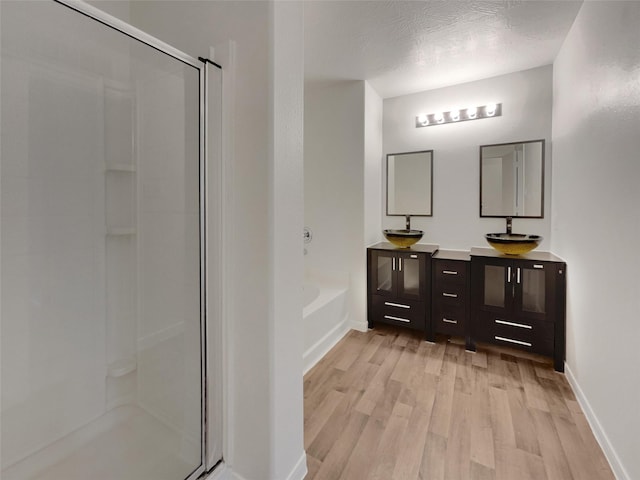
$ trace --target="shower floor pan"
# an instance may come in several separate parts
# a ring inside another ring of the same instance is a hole
[[[199,465],[199,459],[195,463],[186,461],[180,453],[185,450],[193,453],[193,444],[187,445],[179,434],[138,406],[127,405],[113,409],[92,422],[2,471],[0,477],[4,480],[129,480],[152,479],[156,480],[185,478]]]

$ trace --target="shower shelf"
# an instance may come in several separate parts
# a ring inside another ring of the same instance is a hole
[[[115,378],[123,376],[136,370],[137,368],[137,363],[135,358],[126,358],[117,360],[108,365],[107,375],[112,378]]]
[[[107,235],[110,236],[128,236],[135,235],[136,233],[136,229],[132,227],[111,227],[107,229]]]
[[[136,173],[136,166],[132,164],[126,163],[115,163],[111,164],[107,164],[105,168],[106,172],[125,172]]]

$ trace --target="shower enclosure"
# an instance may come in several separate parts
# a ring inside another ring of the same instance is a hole
[[[220,92],[220,69],[188,56],[91,7],[75,1],[1,1],[1,142],[0,146],[1,252],[1,476],[2,480],[148,479],[172,480],[196,478],[220,459],[220,420],[217,375],[212,369],[215,345],[207,344],[206,291],[206,237],[205,100],[212,115]]]

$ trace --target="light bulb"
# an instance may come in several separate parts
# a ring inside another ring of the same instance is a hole
[[[473,119],[475,119],[477,115],[477,107],[468,107],[467,110],[467,114],[468,118]]]
[[[485,106],[485,113],[489,116],[493,116],[496,112],[496,108],[497,108],[496,104],[489,104]]]
[[[417,119],[418,123],[424,126],[428,125],[429,123],[427,115],[423,114],[420,114]]]
[[[442,123],[444,122],[444,118],[443,113],[439,112],[435,114],[434,113],[434,117],[438,123]]]
[[[460,113],[459,110],[452,110],[450,113],[451,120],[454,121],[459,121],[460,117]]]

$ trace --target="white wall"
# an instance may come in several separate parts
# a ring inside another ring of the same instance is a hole
[[[383,113],[383,102],[381,98],[368,82],[365,82],[364,127],[365,156],[364,173],[364,219],[365,245],[374,244],[382,240],[382,219],[380,213],[380,209],[383,204],[383,200],[381,188],[382,182],[382,171]]]
[[[384,100],[383,148],[386,162],[386,154],[434,149],[433,196],[433,217],[412,217],[412,227],[426,231],[421,243],[436,243],[442,248],[467,249],[473,246],[487,246],[483,236],[487,233],[506,230],[504,219],[479,218],[479,145],[538,139],[546,139],[545,213],[543,219],[513,219],[514,232],[538,234],[545,238],[540,248],[547,251],[550,247],[550,201],[551,183],[550,166],[552,162],[550,156],[552,93],[552,66],[545,66],[529,70],[468,83]],[[450,110],[454,107],[463,108],[470,105],[483,105],[490,102],[502,103],[502,117],[415,129],[415,115]],[[382,228],[404,228],[404,217],[387,217],[382,207]],[[386,179],[383,177],[383,198],[385,194]]]
[[[380,123],[381,101],[375,92],[363,81],[345,81],[328,86],[307,88],[305,92],[304,192],[305,200],[304,223],[313,231],[313,241],[306,246],[305,269],[313,274],[319,272],[349,274],[349,308],[351,324],[360,329],[366,329],[366,240],[375,241],[379,231],[379,225],[376,218],[379,214],[380,203],[379,196]]]
[[[273,457],[270,478],[276,480],[283,479],[302,480],[307,471],[304,449],[303,400],[303,347],[302,300],[303,264],[302,245],[303,217],[303,116],[304,98],[303,94],[304,74],[303,8],[300,2],[273,2],[271,6],[270,37],[271,89],[270,117],[273,145],[270,156],[271,179],[270,222],[270,253],[272,280],[270,320],[272,332],[271,388],[273,393],[271,419],[272,443],[271,448]]]
[[[364,145],[364,83],[359,81],[348,81],[326,87],[306,88],[304,98],[305,103],[304,118],[304,224],[313,231],[313,241],[306,245],[305,270],[312,273],[349,275],[352,281],[362,271],[360,264],[363,260],[363,229],[364,207],[363,203]],[[350,311],[357,303],[351,298]]]
[[[227,412],[231,412],[224,452],[225,460],[235,473],[248,480],[267,479],[298,468],[302,450],[301,436],[302,426],[302,333],[300,329],[286,330],[301,318],[300,282],[302,267],[301,231],[302,191],[291,186],[297,174],[296,153],[301,132],[290,125],[303,103],[297,89],[302,80],[298,74],[300,49],[290,47],[288,56],[280,58],[272,54],[282,47],[282,38],[288,35],[290,43],[302,45],[297,6],[275,6],[268,2],[166,1],[133,1],[131,8],[131,23],[193,56],[209,56],[209,47],[234,41],[235,71],[235,96],[231,102],[234,115],[232,129],[235,133],[227,150],[233,152],[228,204],[234,209],[228,236],[234,249],[228,259],[230,292],[228,318],[228,373]],[[275,265],[273,258],[282,258],[282,251],[275,245],[280,241],[289,247],[291,234],[295,229],[295,247],[288,251],[290,266]],[[286,82],[295,92],[285,104],[279,82]],[[281,194],[286,195],[291,207],[283,207]],[[280,374],[275,372],[285,361],[290,362]],[[281,75],[288,71],[294,78],[286,79]],[[284,273],[290,268],[293,275],[287,279]],[[283,418],[282,409],[288,409],[290,414]],[[286,173],[286,165],[293,167],[293,172]],[[279,31],[270,30],[277,24]]]
[[[640,458],[638,454],[638,437],[640,433],[640,378],[638,371],[640,356],[637,340],[640,336],[640,297],[638,239],[640,235],[640,188],[639,137],[640,113],[640,2],[585,2],[554,64],[554,72],[552,250],[566,259],[568,265],[567,374],[574,383],[592,424],[619,479],[640,479]]]

